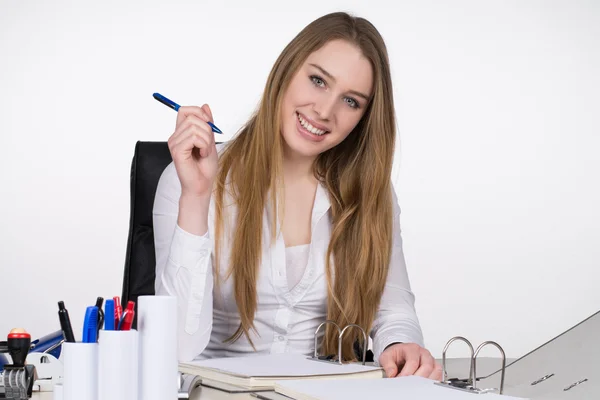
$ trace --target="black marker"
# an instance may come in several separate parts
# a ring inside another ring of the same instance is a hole
[[[70,342],[74,343],[75,341],[71,324],[68,312],[65,307],[63,300],[58,302],[59,309],[58,313],[61,327],[66,342]]]

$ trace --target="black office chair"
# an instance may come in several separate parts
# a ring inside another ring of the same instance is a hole
[[[167,142],[151,142],[137,141],[131,166],[130,185],[130,213],[129,230],[125,261],[121,301],[124,307],[128,300],[137,301],[138,296],[145,295],[154,295],[155,269],[155,255],[152,214],[155,195],[159,179],[163,171],[172,160]],[[137,319],[135,317],[133,327],[136,327]]]
[[[153,223],[152,213],[156,190],[160,176],[164,170],[172,160],[167,142],[159,142],[137,141],[131,166],[130,181],[130,220],[124,270],[121,301],[124,307],[128,300],[135,301],[137,307],[137,297],[144,295],[154,295],[155,271],[156,260],[155,255]],[[133,327],[137,327],[137,318],[134,318]]]
[[[124,307],[128,300],[137,301],[138,296],[147,295],[154,295],[155,271],[155,254],[152,213],[154,200],[159,178],[164,170],[172,160],[167,142],[151,142],[137,141],[131,166],[130,185],[130,215],[129,230],[125,262],[121,301]],[[361,358],[362,354],[358,341],[355,345],[356,356]],[[373,353],[369,350],[367,356],[367,361],[372,361]],[[133,328],[137,327],[137,318],[133,319]]]

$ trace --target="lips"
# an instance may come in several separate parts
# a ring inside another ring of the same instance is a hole
[[[301,114],[297,112],[297,117],[300,124],[305,130],[315,135],[321,136],[330,132],[326,129],[326,127],[309,122],[308,119]]]

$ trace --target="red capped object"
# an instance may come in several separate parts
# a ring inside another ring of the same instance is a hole
[[[31,337],[29,333],[25,332],[13,332],[8,334],[8,339],[31,339]]]

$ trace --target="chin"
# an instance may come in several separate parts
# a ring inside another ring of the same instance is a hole
[[[283,139],[288,151],[298,156],[305,157],[315,157],[326,150],[328,149],[322,142],[317,144],[310,143],[306,143],[301,141],[296,138],[287,138],[284,134]]]

